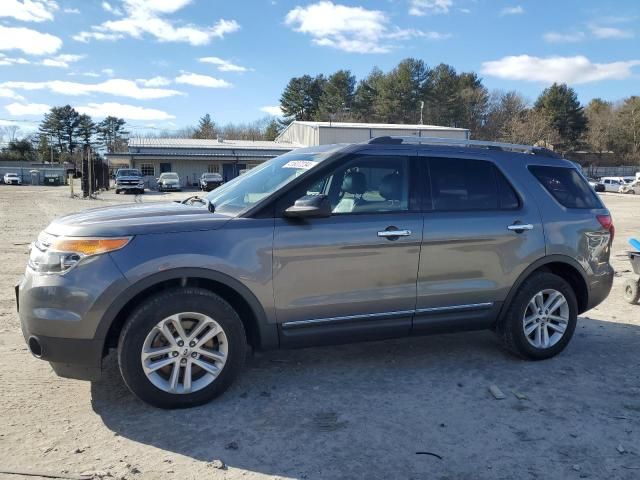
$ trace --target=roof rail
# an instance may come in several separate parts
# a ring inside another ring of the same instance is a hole
[[[387,144],[391,145],[408,144],[440,145],[445,146],[454,146],[483,148],[491,150],[510,151],[529,154],[559,157],[558,154],[546,148],[533,146],[488,141],[470,140],[444,138],[413,136],[382,136],[370,139],[367,143],[372,144]]]

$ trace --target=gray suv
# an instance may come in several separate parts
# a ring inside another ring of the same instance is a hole
[[[609,259],[614,229],[610,214],[575,165],[543,149],[516,145],[406,137],[380,137],[363,144],[323,146],[296,150],[269,161],[202,197],[190,197],[182,203],[141,204],[95,209],[53,220],[32,246],[26,272],[16,291],[23,333],[32,354],[47,361],[60,376],[93,380],[99,377],[103,357],[115,347],[124,383],[143,401],[162,408],[188,407],[205,403],[226,390],[241,369],[248,348],[271,349],[479,329],[493,329],[509,351],[531,360],[547,359],[562,351],[573,335],[578,315],[603,301],[611,289],[613,274]]]

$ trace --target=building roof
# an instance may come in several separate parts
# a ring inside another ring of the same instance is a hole
[[[411,124],[394,124],[372,123],[331,122],[301,121],[294,121],[295,124],[308,126],[316,128],[320,127],[354,129],[387,129],[391,130],[395,129],[402,130],[441,130],[466,131],[469,129],[429,125]]]
[[[139,137],[137,138],[130,138],[128,144],[129,148],[150,148],[173,149],[214,149],[218,150],[223,149],[240,149],[249,150],[253,149],[260,150],[277,150],[288,151],[295,148],[299,148],[301,145],[286,143],[278,143],[270,141],[229,140],[209,139],[162,138],[149,138]]]

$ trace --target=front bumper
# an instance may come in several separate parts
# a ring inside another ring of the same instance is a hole
[[[38,358],[48,361],[59,376],[87,380],[97,380],[100,375],[106,332],[99,328],[105,312],[115,298],[127,287],[128,283],[117,268],[110,256],[106,254],[87,259],[63,275],[38,275],[28,270],[20,283],[16,287],[16,301],[23,334],[31,353]]]
[[[164,190],[180,190],[180,185],[178,184],[160,184],[159,187],[159,189]]]

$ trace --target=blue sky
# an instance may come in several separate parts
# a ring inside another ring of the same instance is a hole
[[[311,0],[108,0],[0,0],[0,125],[19,124],[24,131],[34,127],[48,107],[68,103],[98,119],[108,114],[124,117],[136,132],[146,128],[175,129],[195,123],[207,111],[219,123],[250,121],[277,112],[278,98],[290,77],[305,74],[329,73],[342,68],[348,68],[360,79],[376,65],[386,71],[408,56],[421,58],[430,66],[444,61],[460,71],[478,71],[489,89],[517,89],[533,100],[545,86],[555,81],[566,82],[575,87],[583,103],[596,96],[611,100],[640,93],[640,5],[637,0],[596,1],[592,0]]]

